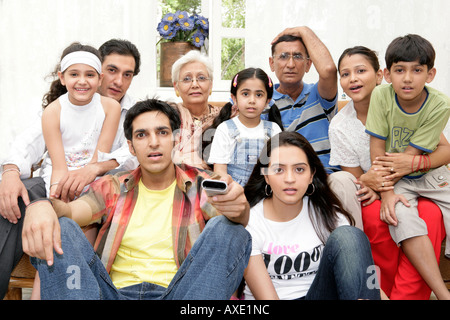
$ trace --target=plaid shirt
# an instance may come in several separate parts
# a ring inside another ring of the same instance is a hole
[[[108,175],[101,178],[91,184],[88,191],[78,199],[88,203],[93,213],[92,221],[101,221],[102,226],[97,237],[94,247],[109,273],[114,261],[134,209],[138,196],[138,186],[141,175],[141,170],[139,166],[137,169],[131,172],[122,172],[115,175]],[[206,221],[218,214],[216,210],[207,200],[207,196],[201,188],[202,179],[217,177],[214,173],[185,165],[176,166],[176,174],[177,184],[174,195],[172,221],[172,235],[175,261],[178,267],[182,264],[194,243],[204,228]]]

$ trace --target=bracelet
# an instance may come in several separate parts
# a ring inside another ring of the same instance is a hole
[[[426,163],[424,166],[424,168],[422,172],[428,172],[431,168],[431,162],[430,157],[427,153],[427,155],[424,155],[424,159]]]
[[[429,155],[427,154],[425,155],[419,155],[419,161],[417,167],[416,165],[416,169],[414,169],[415,155],[413,156],[413,160],[411,166],[411,170],[412,172],[416,172],[425,173],[431,170],[431,160]],[[423,161],[423,165],[422,163]]]
[[[422,162],[423,156],[420,155],[419,158],[419,163],[417,165],[416,170],[413,171],[415,172],[419,172],[420,170],[420,165]]]
[[[428,164],[426,156],[423,156],[424,160],[424,165],[422,171],[421,169],[422,174],[424,172],[426,172],[426,167],[427,169]]]
[[[10,169],[3,170],[2,175],[2,177],[4,173],[12,171],[16,171],[19,175],[20,177],[20,173],[21,174],[19,169],[14,168],[10,168]]]

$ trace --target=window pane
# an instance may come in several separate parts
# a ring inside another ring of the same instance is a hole
[[[221,71],[222,69],[221,78],[223,80],[231,80],[235,74],[245,68],[245,38],[223,38],[222,42]]]
[[[162,10],[163,15],[167,13],[174,13],[177,11],[187,11],[189,15],[194,13],[200,14],[201,12],[201,0],[160,0],[160,3]]]
[[[222,26],[226,28],[245,28],[245,13],[246,5],[245,0],[222,0]]]

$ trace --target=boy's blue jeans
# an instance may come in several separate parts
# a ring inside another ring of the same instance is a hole
[[[67,218],[60,218],[63,255],[55,255],[53,266],[49,267],[44,260],[32,258],[31,262],[39,272],[41,284],[41,299],[55,300],[60,299],[67,300],[74,299],[87,300],[91,299],[120,300],[136,299],[201,300],[211,299],[216,300],[228,300],[239,286],[251,252],[251,237],[244,227],[233,223],[223,216],[218,216],[209,221],[201,235],[195,243],[186,259],[167,288],[149,283],[144,283],[119,289],[114,286],[104,266],[81,230],[75,222]]]

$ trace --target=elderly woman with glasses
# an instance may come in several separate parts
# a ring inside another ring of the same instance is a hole
[[[213,80],[213,69],[212,64],[208,57],[197,50],[192,50],[175,62],[172,67],[172,81],[177,97],[181,97],[182,103],[177,105],[182,120],[181,131],[178,136],[173,155],[173,159],[175,163],[185,163],[189,165],[205,169],[210,169],[206,163],[203,156],[202,147],[203,140],[208,138],[203,136],[203,132],[212,125],[214,119],[219,113],[221,108],[208,104],[208,99],[212,92]]]

